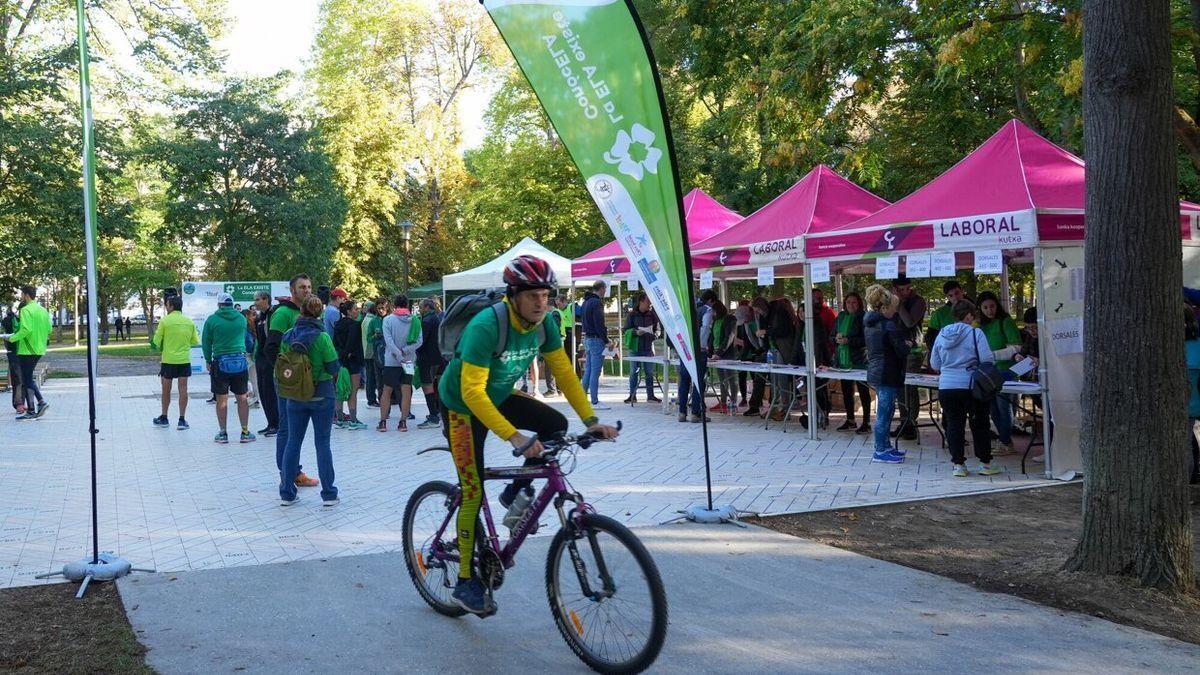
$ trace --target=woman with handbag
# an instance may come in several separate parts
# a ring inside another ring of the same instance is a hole
[[[984,332],[972,326],[978,312],[974,304],[966,300],[960,300],[953,305],[952,314],[957,322],[940,330],[930,353],[930,366],[940,373],[939,399],[942,409],[947,442],[954,466],[952,475],[964,478],[969,473],[965,465],[965,429],[969,419],[973,450],[981,465],[979,474],[989,476],[1001,473],[1001,469],[991,467],[991,438],[989,426],[989,410],[990,402],[973,392],[973,378],[982,371],[981,366],[994,364],[993,354]]]

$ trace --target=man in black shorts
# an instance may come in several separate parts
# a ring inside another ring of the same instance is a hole
[[[213,441],[219,444],[227,444],[229,440],[226,428],[227,418],[228,394],[232,391],[236,398],[241,431],[240,443],[255,442],[255,435],[249,431],[249,405],[248,400],[249,364],[245,355],[247,350],[247,322],[245,316],[235,309],[232,296],[222,292],[218,297],[218,310],[207,318],[203,327],[201,343],[210,377],[211,391],[216,399],[216,413],[219,429]]]
[[[441,428],[440,404],[437,389],[439,377],[446,364],[441,354],[437,338],[443,316],[436,298],[425,298],[420,305],[420,315],[422,343],[417,351],[416,362],[422,389],[429,412],[425,420],[418,425],[418,429]]]
[[[164,428],[169,426],[168,412],[173,381],[177,381],[180,412],[176,429],[183,430],[190,428],[186,420],[186,411],[188,400],[187,384],[191,373],[190,354],[191,347],[200,343],[200,337],[193,321],[182,314],[182,298],[177,295],[166,298],[166,308],[168,313],[158,325],[151,343],[152,348],[161,352],[160,378],[162,382],[161,415],[152,421],[156,427]]]

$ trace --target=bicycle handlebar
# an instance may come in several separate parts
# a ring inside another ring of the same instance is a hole
[[[547,441],[543,445],[548,446],[545,454],[551,454],[562,448],[572,445],[579,445],[584,448],[591,444],[604,439],[592,432],[585,432],[580,434],[564,434],[558,439]],[[531,437],[529,441],[518,448],[514,448],[512,452],[514,457],[520,457],[539,440],[536,434]],[[615,427],[619,432],[623,427],[623,423],[617,420]]]

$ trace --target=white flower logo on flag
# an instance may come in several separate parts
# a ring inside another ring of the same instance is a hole
[[[620,129],[611,151],[604,154],[605,161],[611,164],[616,164],[620,172],[637,180],[641,181],[647,171],[653,174],[657,174],[658,164],[662,157],[663,153],[660,149],[653,147],[656,137],[651,131],[639,123],[635,123],[629,132]],[[641,145],[644,150],[645,157],[640,161],[631,156],[630,151],[634,143]]]

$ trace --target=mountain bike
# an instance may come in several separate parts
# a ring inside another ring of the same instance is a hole
[[[591,433],[565,434],[543,441],[545,465],[484,468],[483,480],[546,479],[546,485],[535,497],[502,546],[487,499],[483,499],[473,562],[491,602],[492,594],[501,587],[521,545],[537,527],[541,515],[552,505],[561,524],[550,545],[546,563],[545,582],[551,614],[564,640],[584,663],[601,673],[638,673],[652,664],[663,646],[669,617],[666,596],[657,566],[641,541],[624,525],[595,511],[566,480],[576,464],[578,452],[602,440]],[[451,599],[461,564],[456,533],[456,519],[461,500],[460,487],[444,481],[430,481],[415,489],[404,512],[403,538],[406,566],[420,596],[437,612],[453,618],[467,613]],[[417,454],[450,449],[441,446],[426,449]],[[523,455],[528,445],[513,451],[514,458]]]

